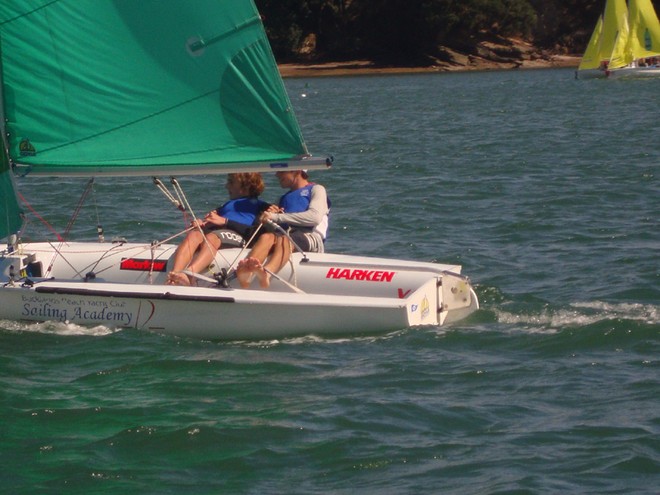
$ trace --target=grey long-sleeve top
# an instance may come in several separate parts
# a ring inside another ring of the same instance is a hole
[[[271,219],[278,224],[287,224],[293,227],[305,230],[318,231],[324,238],[327,230],[327,219],[329,212],[326,189],[321,184],[314,184],[310,193],[310,203],[308,208],[305,212],[291,213],[277,213],[271,215]]]

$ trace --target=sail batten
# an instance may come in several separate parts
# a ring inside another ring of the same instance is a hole
[[[191,42],[190,47],[192,52],[199,53],[206,47],[219,42],[237,32],[250,26],[259,24],[261,18],[255,15],[254,17],[247,19],[238,26],[233,27],[231,30],[212,37],[208,40],[204,39],[198,39]]]
[[[272,163],[293,163],[308,152],[272,54],[258,13],[252,0],[195,0],[193,9],[186,1],[130,0],[4,0],[0,6],[0,42],[2,46],[3,88],[10,160],[42,175],[120,175],[122,170],[133,175],[153,175],[155,169],[165,169],[177,175],[234,171],[245,168],[265,170]]]

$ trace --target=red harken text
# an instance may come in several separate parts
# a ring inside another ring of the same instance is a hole
[[[166,271],[167,263],[166,261],[162,261],[145,259],[133,259],[129,258],[127,259],[122,259],[120,266],[120,270],[147,271],[151,271],[162,272]]]
[[[326,274],[326,278],[378,282],[391,282],[396,272],[373,270],[351,269],[330,268]]]

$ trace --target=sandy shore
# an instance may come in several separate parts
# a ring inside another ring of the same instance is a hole
[[[331,62],[320,64],[282,64],[278,66],[282,77],[292,78],[297,77],[340,76],[374,75],[379,74],[404,74],[494,70],[529,69],[560,68],[576,68],[581,60],[579,56],[559,55],[541,59],[529,60],[523,60],[514,63],[508,62],[497,62],[472,56],[465,64],[442,64],[426,67],[384,67],[375,65],[372,61],[361,60],[342,62]]]

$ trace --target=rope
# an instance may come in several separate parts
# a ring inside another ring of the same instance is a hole
[[[178,181],[175,177],[171,177],[171,182],[177,194],[182,201],[185,206],[186,210],[189,211],[193,219],[193,224],[195,225],[199,232],[207,249],[214,254],[213,258],[215,258],[215,254],[219,252],[225,263],[229,264],[229,262],[224,256],[221,251],[214,249],[210,244],[207,238],[205,233],[197,222],[197,218],[184,193]],[[211,266],[209,266],[209,271],[215,275],[216,275]]]
[[[250,238],[243,246],[237,255],[232,262],[227,268],[227,271],[232,271],[234,266],[245,250],[251,243],[257,235],[263,226],[264,225],[260,223],[253,233]]]
[[[289,232],[279,225],[271,220],[267,220],[269,224],[284,235],[291,242],[292,246],[296,248],[303,256],[303,262],[309,261],[305,251],[294,241]],[[291,275],[290,280],[292,280],[294,285],[297,285],[297,274],[295,266],[291,257],[291,252],[289,256],[288,262],[291,268]]]
[[[161,180],[157,177],[152,177],[153,181],[156,186],[166,197],[169,200],[173,203],[176,208],[185,213],[185,210],[180,201],[172,195]]]
[[[307,256],[304,250],[295,242],[287,231],[279,225],[271,220],[267,220],[268,223],[277,230],[283,234],[302,255],[303,255],[304,261],[307,261]]]
[[[185,195],[180,185],[175,177],[170,177],[170,181],[176,194],[178,199],[174,201],[176,201],[180,204],[180,208],[182,208],[184,212],[187,212],[186,206],[189,206],[185,199]],[[194,220],[194,214],[190,208],[190,212]]]

